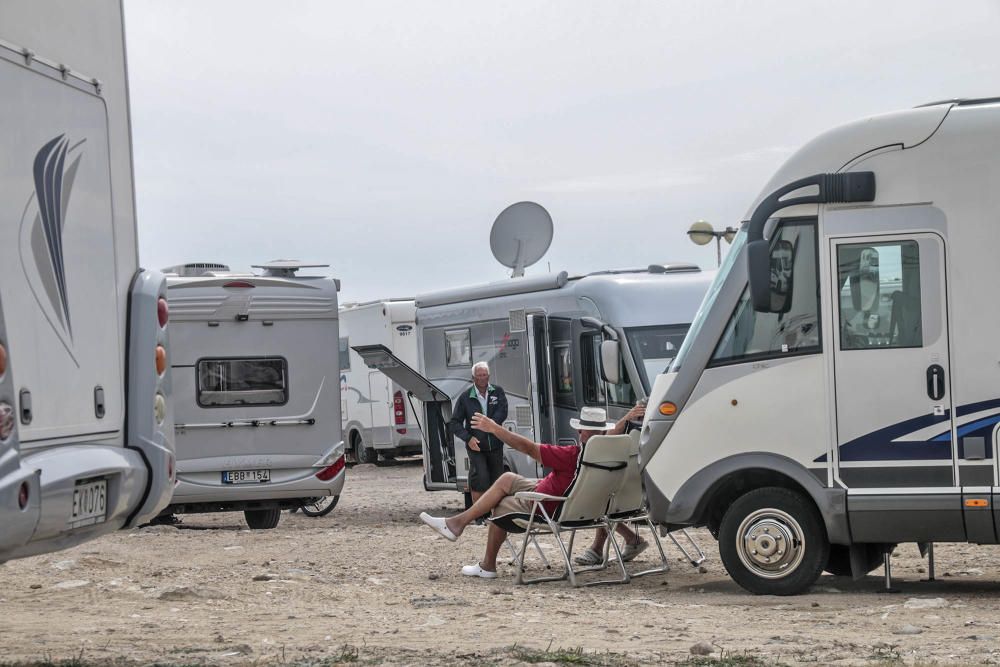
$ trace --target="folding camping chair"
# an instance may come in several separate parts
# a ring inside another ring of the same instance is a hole
[[[630,578],[668,571],[669,565],[660,539],[655,526],[650,517],[644,498],[641,474],[638,463],[640,431],[636,430],[629,434],[630,441],[628,463],[621,484],[612,497],[608,510],[608,519],[612,529],[623,523],[632,524],[637,531],[639,526],[645,524],[649,528],[660,557],[660,566],[630,574]],[[693,557],[671,532],[666,534],[695,568],[705,560],[705,555],[698,545],[684,529],[680,531],[697,554]],[[609,550],[606,542],[603,556],[605,565],[609,559]]]
[[[530,512],[508,514],[494,517],[490,520],[510,533],[524,533],[524,538],[517,559],[517,585],[568,579],[573,586],[590,585],[605,583],[628,583],[629,576],[621,562],[621,551],[613,536],[609,539],[617,555],[622,578],[580,583],[575,575],[601,568],[574,569],[571,557],[573,538],[577,530],[603,528],[611,532],[611,527],[606,515],[608,506],[614,493],[621,485],[627,464],[630,449],[628,436],[591,436],[585,445],[575,477],[564,496],[552,496],[536,492],[519,492],[514,497],[532,502]],[[561,575],[539,577],[531,579],[525,578],[523,563],[530,543],[540,534],[551,534],[559,546],[566,569]],[[559,503],[556,511],[550,514],[542,503],[551,501]],[[570,532],[570,547],[562,539],[562,532]]]

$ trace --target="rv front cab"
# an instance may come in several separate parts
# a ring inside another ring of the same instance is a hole
[[[765,224],[777,211],[797,205],[808,204],[871,202],[875,199],[875,177],[873,172],[854,172],[852,173],[818,174],[795,181],[777,190],[762,201],[754,211],[747,229],[747,250],[748,272],[751,299],[754,311],[768,313],[785,313],[791,305],[792,280],[791,261],[793,250],[791,241],[779,240],[772,245],[764,236]],[[787,195],[806,188],[817,188],[816,192],[786,199]]]

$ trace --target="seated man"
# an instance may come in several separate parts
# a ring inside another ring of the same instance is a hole
[[[536,443],[516,433],[508,431],[492,420],[477,412],[472,419],[473,428],[494,435],[511,447],[533,458],[552,471],[542,480],[529,479],[507,471],[465,511],[451,517],[432,517],[425,512],[420,514],[421,520],[450,541],[456,541],[466,527],[478,517],[493,512],[497,515],[512,513],[531,513],[532,502],[513,497],[517,492],[532,491],[557,496],[563,495],[575,476],[581,447],[594,435],[606,433],[613,434],[623,433],[628,421],[628,415],[616,424],[607,421],[605,408],[584,407],[581,411],[580,419],[570,419],[570,425],[579,432],[580,445],[568,445],[556,446]],[[496,558],[507,536],[507,532],[495,524],[490,523],[485,556],[479,563],[462,567],[462,575],[496,578]],[[640,552],[638,535],[620,525],[619,530],[633,547],[632,558]],[[543,504],[550,514],[556,510],[558,502],[548,501]]]

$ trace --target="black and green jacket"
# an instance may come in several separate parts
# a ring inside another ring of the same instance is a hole
[[[496,437],[471,428],[470,422],[473,415],[483,409],[477,397],[477,391],[474,385],[467,391],[462,393],[456,398],[453,406],[452,417],[449,423],[453,434],[467,444],[472,437],[476,437],[479,441],[481,451],[490,451],[503,448],[503,443]],[[496,385],[490,384],[487,390],[487,411],[486,416],[501,425],[507,419],[508,407],[506,396],[502,388]]]

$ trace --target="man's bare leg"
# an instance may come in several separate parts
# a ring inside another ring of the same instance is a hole
[[[601,554],[607,537],[607,531],[603,528],[598,528],[595,532],[595,537],[590,547],[596,554]],[[618,524],[616,531],[625,539],[626,543],[634,545],[639,543],[640,539],[639,535],[630,529],[624,524]]]
[[[456,537],[460,536],[466,527],[478,517],[488,514],[499,504],[502,499],[510,494],[513,481],[517,476],[513,473],[504,473],[488,490],[482,493],[472,506],[458,514],[445,520],[448,528]]]
[[[491,523],[488,529],[488,536],[485,555],[483,560],[480,564],[481,569],[493,572],[497,571],[496,562],[498,554],[507,536],[507,532],[495,524]]]

